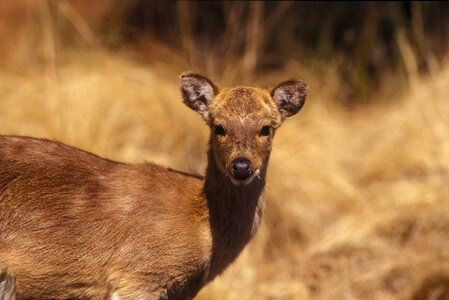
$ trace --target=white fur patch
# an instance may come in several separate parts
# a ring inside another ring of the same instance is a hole
[[[208,84],[206,84],[199,89],[200,96],[204,96],[208,103],[208,105],[210,105],[212,100],[214,97],[214,93],[213,88]]]
[[[202,86],[198,89],[196,89],[194,85],[186,85],[185,90],[189,93],[191,100],[194,100],[201,97],[202,96],[204,96],[208,103],[209,105],[214,96],[214,94],[213,90],[211,86],[207,84],[203,85],[205,86]]]

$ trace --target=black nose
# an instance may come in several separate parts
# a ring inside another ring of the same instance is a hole
[[[240,157],[233,160],[231,165],[232,167],[232,175],[237,179],[243,180],[247,179],[250,175],[250,171],[251,163],[248,159],[241,157]]]

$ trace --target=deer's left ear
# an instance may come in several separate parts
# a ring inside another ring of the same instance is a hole
[[[191,73],[186,73],[181,75],[181,87],[184,103],[188,106],[193,110],[200,114],[207,123],[208,119],[208,110],[209,106],[212,102],[213,98],[217,95],[219,90],[212,82],[212,81],[205,77],[197,74]]]
[[[271,91],[271,95],[277,106],[283,118],[289,117],[295,114],[303,107],[306,97],[307,84],[303,82],[292,80],[284,82],[281,83]]]

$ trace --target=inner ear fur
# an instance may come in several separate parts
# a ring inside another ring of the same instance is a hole
[[[208,116],[208,110],[209,106],[212,102],[213,98],[218,94],[219,90],[214,84],[211,80],[204,76],[198,74],[192,73],[185,73],[181,75],[181,89],[184,101],[185,104],[193,110],[200,114],[207,122]]]
[[[307,84],[305,82],[293,80],[289,80],[279,84],[271,90],[271,95],[277,106],[281,114],[284,118],[291,116],[295,114],[303,107],[306,97]]]

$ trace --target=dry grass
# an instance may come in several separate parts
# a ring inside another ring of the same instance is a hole
[[[296,119],[288,121],[279,133],[269,171],[268,204],[264,225],[258,236],[233,269],[201,294],[206,299],[219,295],[223,299],[428,299],[446,299],[449,295],[449,241],[449,159],[449,105],[449,69],[445,68],[442,72],[415,84],[411,90],[393,104],[378,104],[348,113],[337,107],[330,108],[324,99],[314,97],[312,84],[309,105]]]
[[[293,61],[282,70],[254,78],[250,81],[263,85],[294,76],[309,82],[309,97],[303,111],[285,123],[277,134],[269,168],[266,209],[263,223],[256,237],[233,266],[200,293],[198,299],[448,299],[449,292],[449,64],[442,65],[439,71],[424,79],[415,76],[409,90],[398,99],[387,99],[349,111],[331,101],[343,91],[331,65],[325,74],[316,74]],[[151,161],[190,172],[203,173],[208,130],[199,117],[182,104],[178,84],[180,58],[175,54],[171,59],[177,63],[151,63],[144,65],[124,54],[74,49],[57,54],[59,59],[31,63],[26,59],[0,71],[0,133],[36,136],[59,140],[110,158],[130,162]]]
[[[423,298],[436,299],[432,295],[445,292],[449,276],[449,188],[447,184],[449,177],[449,108],[448,104],[449,68],[444,68],[442,72],[415,84],[410,92],[391,104],[376,104],[349,112],[327,100],[325,94],[332,91],[315,92],[320,81],[311,77],[310,95],[307,105],[299,115],[287,121],[277,135],[270,165],[267,193],[268,202],[263,224],[256,238],[230,270],[199,294],[198,299],[328,299],[332,297],[364,299],[407,299],[420,293],[429,293]],[[28,70],[26,74],[3,72],[0,76],[0,133],[5,134],[20,134],[56,139],[111,158],[131,162],[149,160],[180,169],[201,173],[204,168],[204,157],[207,141],[207,130],[200,118],[181,103],[176,66],[143,66],[125,57],[103,53],[71,53],[57,69],[59,74],[45,73],[41,67]]]

